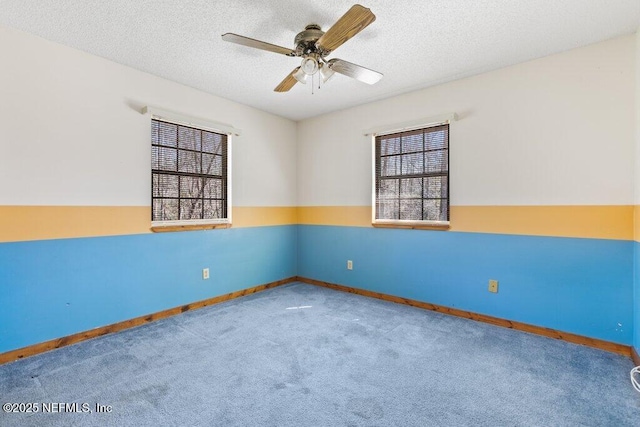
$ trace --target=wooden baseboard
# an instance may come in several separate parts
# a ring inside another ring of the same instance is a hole
[[[296,276],[265,284],[196,302],[172,308],[151,314],[131,319],[105,326],[56,339],[40,343],[0,354],[0,364],[6,363],[45,352],[77,343],[90,339],[135,327],[158,320],[177,315],[189,311],[220,303],[283,285],[297,280]]]
[[[551,329],[475,313],[424,302],[362,289],[354,288],[346,286],[317,280],[304,277],[297,277],[298,281],[310,284],[350,293],[366,296],[396,303],[408,305],[455,316],[470,319],[503,327],[518,330],[595,348],[619,354],[628,357],[632,357],[632,348],[628,346]],[[640,359],[635,362],[640,365]],[[636,352],[635,357],[638,356]]]
[[[633,347],[546,328],[489,316],[396,296],[330,283],[304,277],[296,276],[196,302],[90,330],[64,337],[40,343],[0,354],[0,364],[6,363],[84,341],[90,339],[124,330],[193,310],[220,303],[297,281],[341,291],[411,306],[474,320],[512,329],[523,331],[569,342],[583,345],[631,357],[634,363],[640,366],[640,356]]]

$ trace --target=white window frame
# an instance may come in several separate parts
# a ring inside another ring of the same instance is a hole
[[[151,221],[152,228],[173,227],[206,226],[224,225],[229,226],[232,224],[232,151],[233,136],[240,136],[242,131],[230,125],[219,123],[205,119],[193,117],[151,106],[147,106],[142,109],[142,114],[150,116],[150,118],[169,123],[186,126],[227,135],[227,177],[226,181],[227,209],[227,217],[218,219],[175,220],[165,221]]]
[[[439,126],[444,125],[449,125],[458,119],[456,112],[442,115],[426,118],[414,121],[380,127],[371,129],[364,132],[365,136],[369,136],[371,141],[372,187],[371,195],[372,205],[371,218],[373,226],[384,226],[404,228],[416,228],[420,227],[431,228],[439,228],[446,229],[450,227],[451,220],[449,212],[449,221],[415,220],[402,220],[376,219],[376,207],[377,203],[376,184],[376,137],[413,130]],[[451,205],[451,195],[449,190],[448,201],[450,207]],[[449,146],[449,160],[451,151]],[[451,125],[448,131],[451,132]],[[448,184],[450,190],[450,181]]]

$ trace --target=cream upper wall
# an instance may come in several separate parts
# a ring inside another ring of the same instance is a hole
[[[452,205],[634,204],[634,158],[639,164],[640,137],[635,134],[640,118],[635,116],[636,78],[636,61],[640,54],[636,36],[627,36],[518,65],[296,123],[246,106],[217,97],[0,25],[0,50],[3,54],[0,83],[0,205],[149,205],[150,185],[149,119],[138,111],[147,104],[230,124],[243,130],[243,135],[234,139],[233,168],[233,203],[238,206],[369,205],[371,192],[371,145],[363,130],[456,111],[461,118],[451,128]],[[636,178],[635,202],[640,204],[640,178]]]
[[[635,165],[635,204],[640,206],[640,26],[636,32],[635,47],[636,66],[635,73],[635,91],[636,95],[635,97],[636,105],[635,103],[636,111],[636,142]],[[635,224],[636,230],[636,236],[640,236],[640,224]],[[640,217],[640,215],[636,215],[636,217]]]
[[[150,118],[139,113],[140,108],[147,104],[231,125],[244,132],[233,140],[233,204],[239,206],[296,206],[296,126],[295,122],[217,97],[57,44],[0,25],[0,51],[3,55],[0,76],[0,205],[59,205],[150,206]]]
[[[371,204],[371,139],[362,135],[364,130],[454,112],[461,118],[451,126],[451,204],[456,205],[503,205],[632,204],[634,192],[634,103],[635,35],[619,38],[426,89],[310,119],[298,123],[298,202],[300,206],[367,205]]]

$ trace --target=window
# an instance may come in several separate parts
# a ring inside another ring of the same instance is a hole
[[[374,173],[375,188],[374,199],[374,224],[405,224],[447,226],[449,219],[449,124],[435,126],[384,135],[375,136]]]
[[[222,224],[229,223],[229,182],[228,178],[229,144],[227,135],[193,127],[160,120],[153,118],[151,142],[152,148],[152,224],[156,226],[175,225]]]

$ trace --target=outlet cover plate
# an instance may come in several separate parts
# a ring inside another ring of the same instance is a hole
[[[496,280],[489,280],[489,284],[488,288],[489,292],[496,293],[498,292],[498,281]]]

